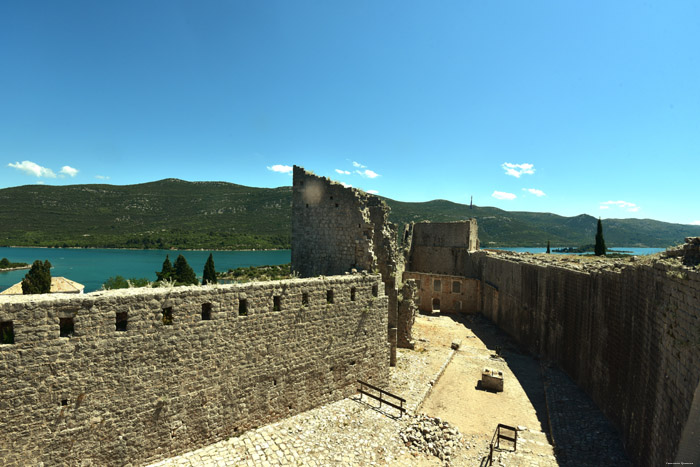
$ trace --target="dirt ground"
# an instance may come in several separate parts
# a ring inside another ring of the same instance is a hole
[[[518,428],[518,458],[509,460],[506,465],[530,465],[534,456],[540,465],[556,465],[553,449],[546,436],[548,426],[543,384],[538,361],[530,356],[521,354],[509,343],[508,339],[479,316],[421,316],[417,318],[414,328],[414,336],[417,340],[417,346],[448,348],[453,341],[460,341],[460,346],[431,392],[418,411],[447,421],[458,428],[473,451],[483,455],[499,423]],[[484,367],[502,371],[504,376],[504,391],[496,393],[481,389],[478,384]],[[500,357],[496,353],[496,346],[500,347]],[[511,443],[504,443],[504,447],[510,448]],[[504,455],[508,455],[509,449],[504,449]]]

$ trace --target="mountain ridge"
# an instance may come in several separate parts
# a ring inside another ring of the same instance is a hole
[[[160,180],[129,185],[91,184],[54,186],[48,185],[26,185],[0,189],[0,246],[48,246],[71,247],[249,249],[289,248],[291,241],[291,187],[260,188],[219,181],[191,181],[167,178]],[[506,211],[493,207],[470,206],[440,199],[421,202],[404,202],[381,197],[391,208],[390,220],[400,225],[421,221],[445,222],[471,218],[477,218],[482,246],[545,246],[548,240],[554,246],[574,246],[592,243],[598,218],[585,214],[567,217],[552,213],[540,213],[524,211]],[[683,237],[700,235],[700,226],[668,223],[651,219],[606,219],[603,224],[607,246],[634,246],[664,247],[683,242]]]

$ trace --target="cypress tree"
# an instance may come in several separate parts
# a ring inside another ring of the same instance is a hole
[[[211,252],[205,265],[203,272],[203,278],[202,285],[212,284],[216,284],[217,282],[215,267],[212,254]]]
[[[51,267],[51,263],[46,259],[43,263],[39,260],[36,260],[32,265],[30,270],[25,276],[21,283],[23,294],[35,294],[50,293],[51,285],[51,275],[50,271]]]
[[[174,269],[169,259],[169,255],[166,255],[166,259],[163,263],[162,268],[160,272],[156,272],[157,276],[157,281],[166,281],[172,279],[174,275]]]
[[[551,253],[550,246],[550,241],[548,240],[547,244],[547,248],[546,253],[549,254]]]
[[[177,285],[197,285],[198,281],[195,274],[193,270],[189,265],[183,255],[179,255],[175,262],[174,267],[174,277]]]
[[[599,218],[598,220],[596,237],[595,238],[595,246],[594,251],[596,256],[604,256],[606,253],[606,249],[605,242],[603,236],[603,231],[601,219]]]

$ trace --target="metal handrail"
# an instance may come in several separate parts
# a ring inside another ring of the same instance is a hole
[[[360,385],[358,391],[360,394],[360,400],[363,394],[368,396],[380,402],[380,408],[383,403],[399,410],[402,416],[406,411],[406,408],[403,406],[407,403],[405,399],[390,393],[387,391],[360,380],[356,380]],[[399,404],[397,404],[385,399],[383,399],[382,395],[386,395],[399,401]],[[377,391],[379,394],[378,396],[364,390],[364,387]]]

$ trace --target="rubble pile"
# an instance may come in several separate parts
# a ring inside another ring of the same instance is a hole
[[[419,413],[412,423],[405,428],[400,434],[402,441],[413,451],[421,452],[432,455],[448,463],[450,462],[452,456],[458,449],[461,442],[461,435],[457,429],[439,418],[434,418]]]

